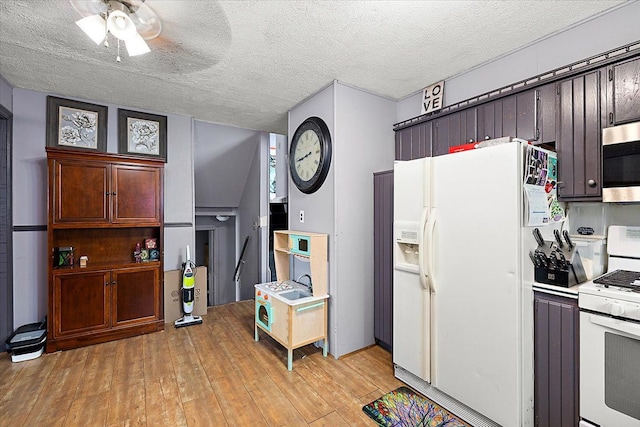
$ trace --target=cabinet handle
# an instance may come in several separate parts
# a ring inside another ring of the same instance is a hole
[[[612,125],[613,123],[613,112],[610,112],[609,115],[609,124]]]
[[[112,192],[111,194],[115,196],[116,194],[116,192]]]
[[[596,187],[596,181],[592,179],[589,179],[587,183],[589,187],[593,188]]]
[[[109,286],[110,284],[111,283],[107,282],[106,281],[105,286]]]
[[[107,191],[106,194],[107,196],[110,195],[110,192]]]
[[[320,302],[318,303],[296,309],[297,312],[299,312],[314,308],[319,307],[324,305],[324,302]]]
[[[492,138],[488,135],[485,135],[484,139],[486,140],[490,140]]]
[[[112,281],[111,283],[112,285],[116,285],[116,281]]]
[[[538,109],[539,97],[539,90],[535,90],[534,111],[534,140],[538,141],[539,137]]]
[[[472,139],[471,137],[468,141],[469,143],[473,143],[474,141],[473,137]]]

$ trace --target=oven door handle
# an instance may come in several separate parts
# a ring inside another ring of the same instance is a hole
[[[635,324],[631,322],[615,319],[610,318],[597,315],[590,315],[589,320],[594,324],[598,325],[621,332],[640,338],[640,325]]]

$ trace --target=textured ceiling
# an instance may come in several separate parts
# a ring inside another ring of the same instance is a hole
[[[122,105],[138,109],[189,115],[197,119],[251,129],[285,134],[289,109],[335,79],[392,99],[399,99],[441,79],[447,78],[616,6],[623,1],[287,1],[146,0],[146,4],[161,18],[164,27],[159,37],[149,41],[152,53],[130,58],[124,53],[121,64],[115,63],[115,43],[108,49],[94,44],[74,23],[80,17],[66,0],[1,0],[0,5],[0,73],[12,86]]]

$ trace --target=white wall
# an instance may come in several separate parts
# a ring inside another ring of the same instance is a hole
[[[275,139],[276,151],[276,197],[286,197],[288,193],[288,149],[287,136],[278,134],[270,134]]]
[[[13,168],[12,172],[13,190],[13,227],[34,226],[41,231],[13,231],[14,279],[14,324],[19,325],[37,321],[47,314],[47,167],[45,146],[46,136],[46,93],[14,88],[12,95],[13,101]],[[168,161],[165,167],[165,221],[169,223],[165,228],[164,269],[169,270],[179,268],[184,256],[184,246],[195,243],[193,224],[194,207],[193,198],[192,133],[191,117],[169,114],[167,128]],[[107,152],[117,153],[117,109],[129,107],[101,103],[108,106]],[[181,223],[180,227],[172,227],[170,222]],[[100,101],[87,101],[100,104]]]
[[[332,164],[325,184],[314,194],[302,194],[289,179],[289,229],[329,234],[329,292],[331,297],[329,303],[329,349],[332,355],[339,357],[374,343],[373,322],[373,172],[392,169],[394,157],[394,137],[392,128],[396,106],[395,102],[345,85],[335,82],[289,112],[289,140],[298,126],[309,116],[320,116],[326,123],[331,133],[333,149]],[[305,223],[301,224],[298,217],[300,209],[305,211]]]
[[[640,40],[640,26],[637,21],[640,16],[640,2],[635,1],[578,25],[564,30],[516,51],[474,68],[469,71],[445,80],[445,91],[444,106],[451,105],[537,75]],[[398,102],[397,113],[397,121],[402,121],[420,115],[421,91],[407,96]],[[434,82],[425,81],[425,86]]]

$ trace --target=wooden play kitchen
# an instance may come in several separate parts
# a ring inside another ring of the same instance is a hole
[[[328,329],[327,325],[328,311],[327,258],[327,235],[323,234],[286,230],[288,231],[274,231],[274,253],[277,281],[255,285],[255,341],[259,340],[259,330],[263,330],[288,350],[287,370],[292,371],[293,350],[320,340],[324,340],[323,354],[326,358],[328,351]],[[296,278],[290,276],[294,256],[303,263],[308,263],[309,273]]]

